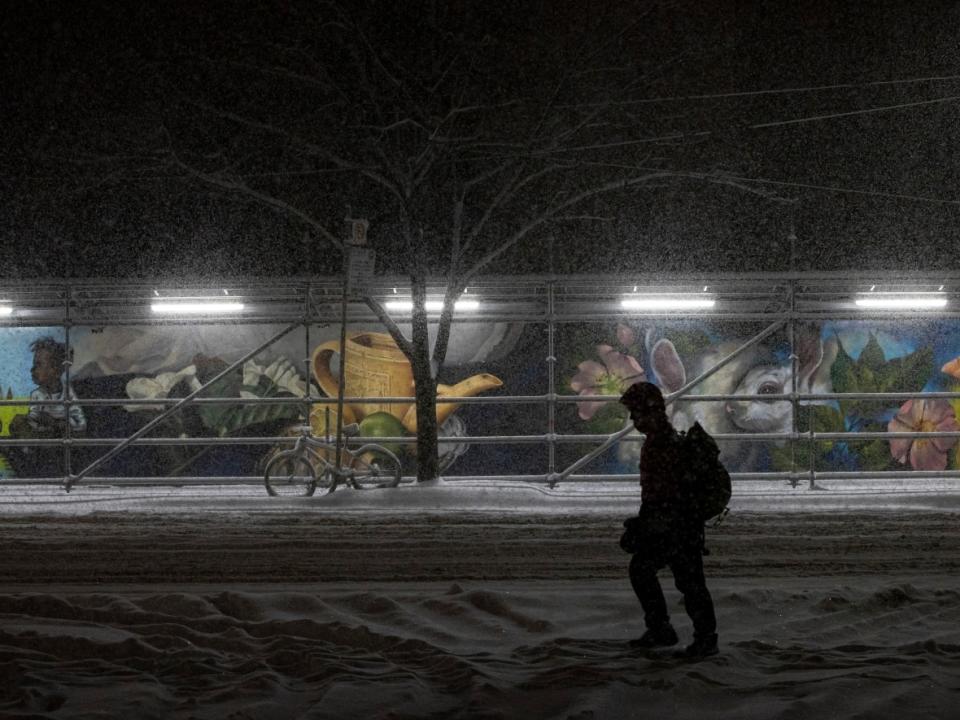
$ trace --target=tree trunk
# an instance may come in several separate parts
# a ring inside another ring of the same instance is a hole
[[[417,414],[417,443],[416,447],[417,477],[418,482],[436,479],[439,475],[438,428],[436,409],[436,382],[432,376],[429,362],[421,362],[414,363],[415,394]]]
[[[417,444],[416,449],[418,482],[433,480],[439,478],[439,462],[436,411],[436,391],[437,383],[435,369],[431,359],[431,350],[426,302],[427,298],[426,263],[422,254],[416,257],[416,271],[411,275],[413,308],[412,313],[412,368],[414,377],[417,420]]]

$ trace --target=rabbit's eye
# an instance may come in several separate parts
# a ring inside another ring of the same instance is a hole
[[[768,381],[761,384],[758,390],[757,394],[766,395],[775,394],[779,394],[781,388],[777,384],[773,382]]]

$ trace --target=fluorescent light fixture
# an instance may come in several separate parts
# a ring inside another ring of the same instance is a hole
[[[662,310],[687,310],[712,309],[715,305],[715,299],[711,297],[699,297],[695,296],[627,296],[620,301],[622,309],[655,311]]]
[[[912,295],[891,293],[876,293],[869,296],[860,296],[855,299],[855,305],[860,308],[869,309],[910,310],[935,309],[946,307],[948,301],[946,296],[933,293]]]
[[[413,307],[412,301],[406,300],[391,300],[384,303],[385,308],[389,310],[408,312],[412,311]],[[479,302],[475,300],[470,300],[460,299],[455,302],[454,307],[455,311],[475,311],[479,309]],[[428,300],[425,304],[426,310],[430,312],[440,312],[443,308],[443,301],[439,300]]]
[[[8,305],[0,305],[0,317],[8,317],[12,315],[13,311],[13,307]]]
[[[226,301],[214,299],[212,300],[174,300],[151,303],[151,310],[158,314],[183,314],[187,315],[226,314],[239,312],[244,309],[244,304],[236,301]]]

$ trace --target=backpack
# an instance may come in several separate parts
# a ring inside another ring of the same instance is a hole
[[[698,421],[684,434],[682,441],[687,469],[686,477],[687,485],[682,494],[682,499],[686,505],[700,521],[705,522],[711,518],[725,515],[732,492],[730,475],[719,459],[719,448],[716,442],[702,427]]]

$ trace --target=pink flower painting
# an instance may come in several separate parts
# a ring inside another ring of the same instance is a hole
[[[888,432],[945,432],[959,430],[953,407],[943,399],[911,399],[906,402],[888,425]],[[918,470],[945,470],[947,463],[949,450],[957,443],[957,438],[904,438],[889,440],[892,456],[902,464],[907,464],[908,460],[911,467]]]
[[[596,350],[602,362],[588,360],[578,364],[578,372],[570,381],[570,387],[582,397],[601,395],[621,395],[631,384],[646,380],[645,373],[636,358],[616,351],[610,345],[599,345]],[[578,402],[579,416],[584,420],[590,420],[599,409],[609,401],[594,401]]]
[[[616,330],[617,339],[620,344],[628,348],[632,346],[636,343],[637,339],[635,331],[630,327],[622,323],[618,323]]]
[[[960,380],[960,356],[958,356],[941,367],[941,371],[951,376],[956,379]]]

